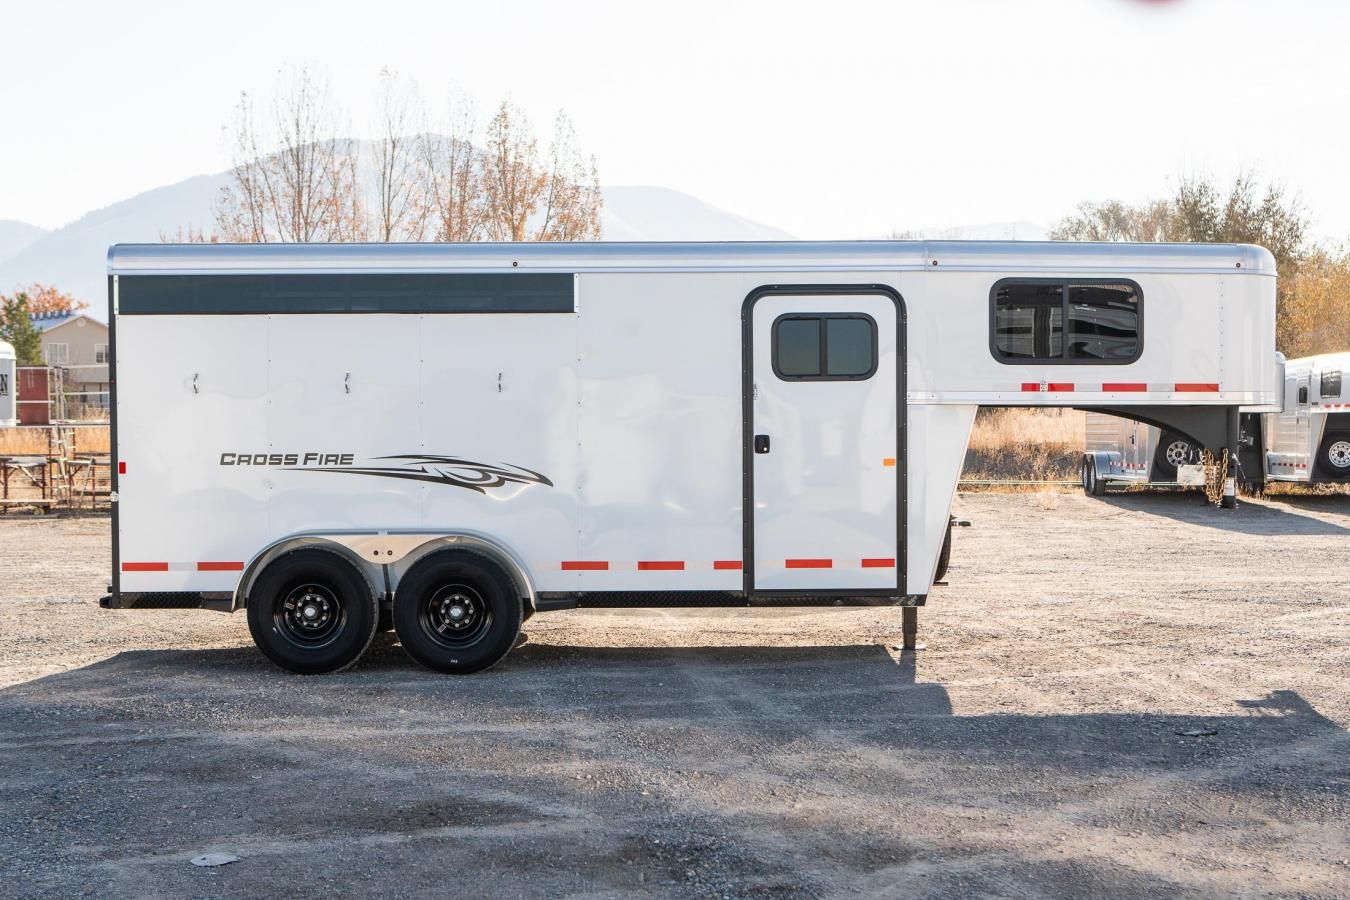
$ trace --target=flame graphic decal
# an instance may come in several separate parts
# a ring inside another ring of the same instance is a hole
[[[400,466],[319,467],[298,469],[300,471],[338,473],[413,480],[449,485],[486,494],[488,490],[510,484],[538,484],[553,486],[552,481],[540,473],[523,467],[504,464],[495,465],[476,462],[457,457],[419,454],[403,454],[374,458],[377,460],[402,461]]]

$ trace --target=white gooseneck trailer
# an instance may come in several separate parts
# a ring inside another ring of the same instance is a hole
[[[246,610],[256,643],[276,663],[301,673],[335,670],[356,660],[387,613],[410,654],[435,669],[466,673],[493,664],[514,645],[522,618],[546,610],[602,605],[896,604],[904,607],[907,640],[932,582],[971,425],[978,405],[1096,407],[1185,428],[1217,448],[1236,441],[1236,408],[1278,402],[1274,348],[1275,262],[1263,248],[1232,245],[863,242],[853,243],[342,245],[116,245],[109,253],[110,320],[113,329],[114,575],[106,606],[189,605]]]

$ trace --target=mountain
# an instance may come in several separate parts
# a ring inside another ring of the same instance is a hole
[[[53,284],[90,304],[89,314],[102,319],[106,293],[106,253],[111,243],[158,242],[163,234],[175,234],[179,228],[211,229],[213,204],[227,178],[227,174],[197,176],[176,184],[154,189],[89,214],[56,231],[39,234],[36,239],[7,256],[4,252],[4,232],[0,230],[0,291],[8,291],[12,286],[36,281]],[[664,188],[644,186],[605,187],[602,233],[606,241],[666,241],[689,240],[732,241],[792,239],[787,233],[713,207],[687,194]]]
[[[944,241],[965,240],[1004,241],[1043,241],[1049,239],[1049,232],[1044,226],[1028,222],[997,223],[921,228],[896,232],[895,237],[899,239]]]
[[[617,186],[603,189],[602,235],[605,241],[760,241],[793,240],[792,236],[782,230],[738,216],[707,204],[690,195],[666,188],[646,186]]]
[[[48,233],[45,229],[24,222],[13,220],[0,220],[0,264],[16,255],[34,243]],[[3,290],[8,290],[8,284]]]
[[[6,291],[15,285],[39,282],[51,284],[89,303],[89,313],[102,320],[106,306],[106,259],[108,247],[117,242],[158,242],[162,232],[174,232],[180,227],[209,227],[212,220],[212,204],[225,180],[224,175],[194,177],[180,183],[148,191],[100,210],[89,213],[72,223],[47,234],[9,258],[0,258],[0,291]]]

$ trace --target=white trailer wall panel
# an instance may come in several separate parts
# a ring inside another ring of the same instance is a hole
[[[568,572],[559,590],[741,590],[741,569],[715,568],[715,563],[742,560],[741,395],[741,339],[738,295],[745,278],[734,274],[671,274],[658,278],[637,274],[585,274],[579,280],[576,356],[580,383],[579,416],[574,444],[580,449],[578,479],[581,510],[575,552],[563,559],[607,566]],[[684,568],[637,568],[642,563],[682,563]]]
[[[119,504],[117,525],[123,591],[231,591],[239,579],[239,569],[212,566],[249,559],[274,539],[269,505],[280,475],[263,468],[244,470],[218,465],[221,452],[256,454],[270,452],[269,319],[265,316],[127,317],[118,321],[117,334],[118,373],[118,418],[137,425],[117,429],[116,460],[126,467],[118,486],[134,502]],[[328,503],[310,513],[325,518]]]

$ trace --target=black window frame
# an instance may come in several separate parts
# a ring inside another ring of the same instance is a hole
[[[879,367],[879,339],[877,321],[870,315],[860,312],[841,312],[823,313],[796,311],[782,314],[775,318],[770,329],[770,354],[772,371],[779,380],[791,382],[861,381],[872,379]],[[828,326],[823,323],[831,319],[861,320],[867,322],[870,330],[871,367],[866,373],[854,375],[828,375]],[[786,320],[816,320],[822,323],[819,329],[819,353],[821,375],[797,375],[785,374],[779,367],[779,325]]]
[[[995,281],[989,292],[988,341],[991,354],[997,362],[1006,365],[1085,365],[1089,366],[1128,365],[1138,361],[1144,352],[1144,291],[1134,279],[1101,277],[1067,278],[1007,277]],[[1068,356],[1070,341],[1070,288],[1074,286],[1097,286],[1101,285],[1127,285],[1133,290],[1136,298],[1136,341],[1134,354],[1127,358],[1115,359],[1073,358]],[[1060,356],[1037,358],[1010,357],[1000,351],[997,340],[998,291],[1008,285],[1058,285],[1062,290],[1062,335]]]

